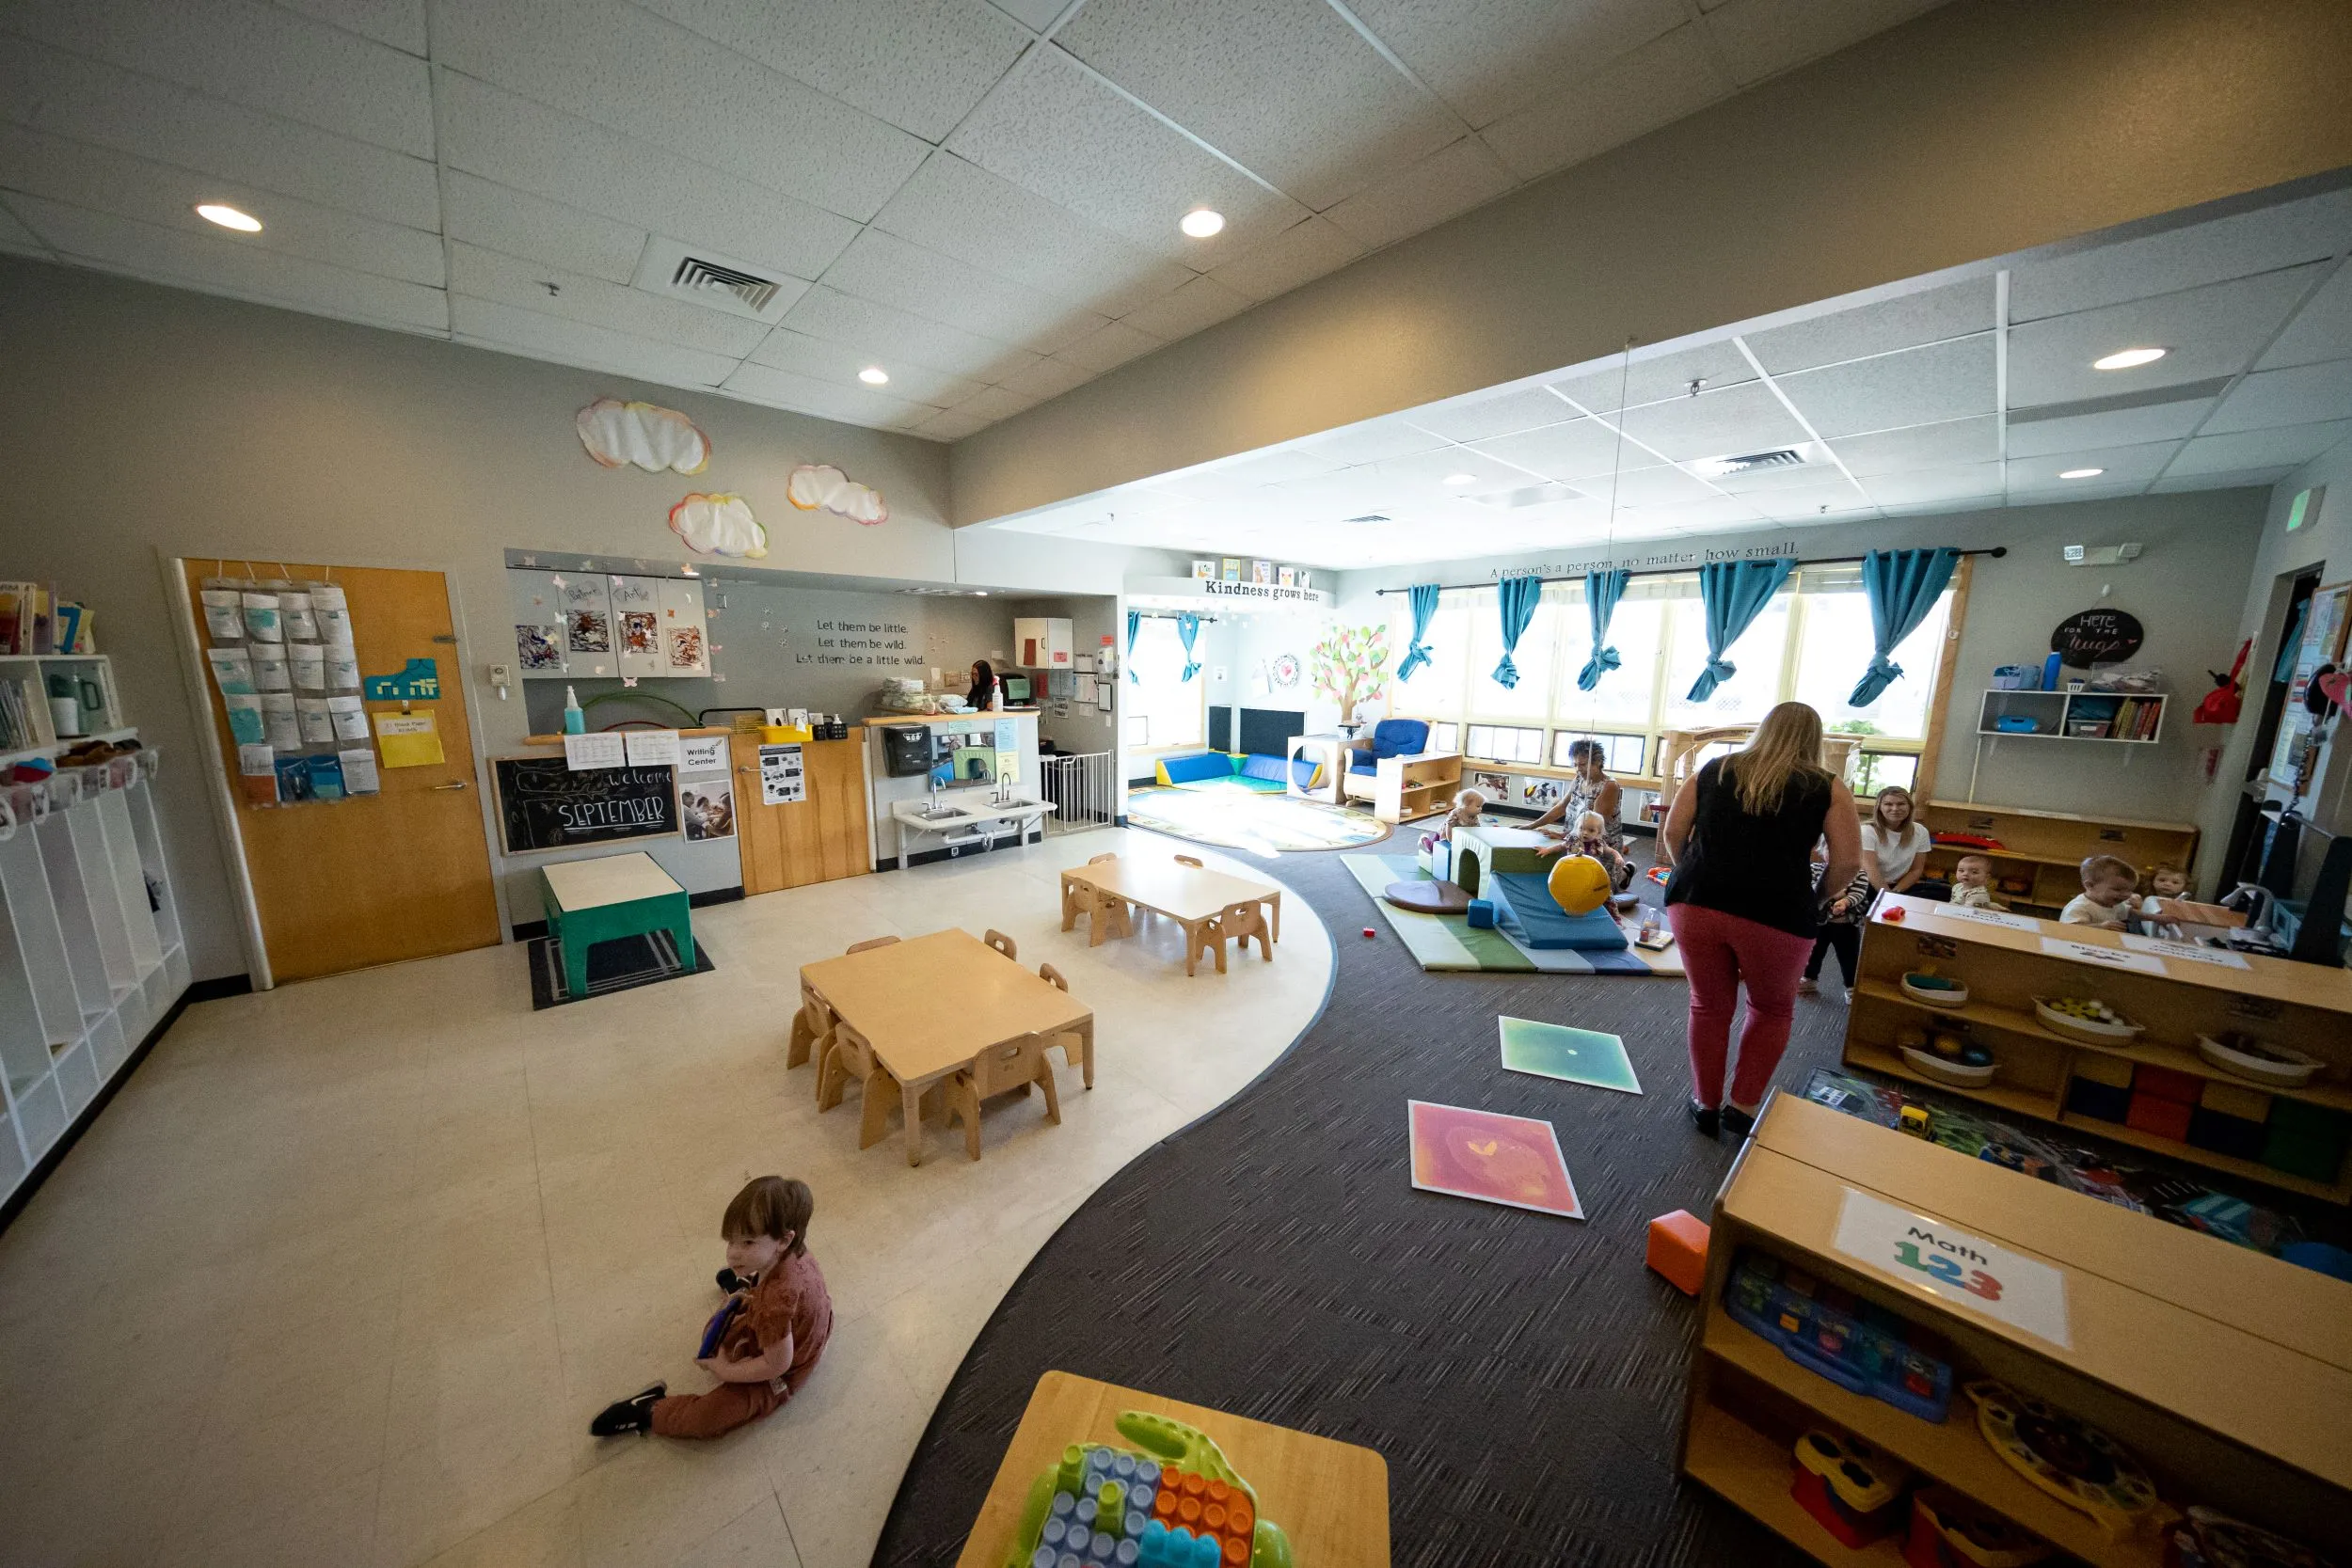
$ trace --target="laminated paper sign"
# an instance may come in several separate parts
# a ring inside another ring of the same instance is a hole
[[[377,713],[373,716],[384,768],[438,765],[446,761],[434,713],[428,711],[411,714]]]
[[[803,801],[807,798],[802,746],[794,744],[764,745],[758,749],[763,804],[773,805]]]
[[[1904,1286],[1927,1291],[1943,1301],[1995,1319],[2062,1348],[2071,1348],[2064,1272],[1949,1226],[1849,1188],[1845,1192],[1834,1239],[1836,1249]]]

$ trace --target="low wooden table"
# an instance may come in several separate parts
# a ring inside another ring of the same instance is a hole
[[[1391,1561],[1386,1460],[1372,1449],[1056,1370],[1041,1377],[959,1557],[956,1568],[1003,1568],[1016,1540],[1026,1497],[1037,1477],[1073,1443],[1100,1443],[1134,1449],[1113,1423],[1126,1410],[1142,1410],[1191,1424],[1216,1441],[1234,1469],[1256,1492],[1263,1516],[1282,1528],[1301,1568],[1386,1568]]]
[[[687,893],[647,853],[638,851],[598,858],[560,863],[542,867],[542,902],[550,934],[557,940],[564,958],[566,989],[575,999],[586,996],[588,948],[602,942],[665,929],[671,930],[682,963],[690,971],[697,963]]]
[[[1094,1086],[1093,1014],[1068,993],[961,929],[950,929],[803,966],[800,978],[871,1045],[882,1066],[899,1086],[903,1100],[908,1164],[919,1165],[923,1152],[920,1100],[926,1090],[970,1064],[982,1051],[1032,1033],[1078,1036],[1085,1085]]]
[[[1080,885],[1168,917],[1184,927],[1186,934],[1186,974],[1196,974],[1200,927],[1232,905],[1248,903],[1267,905],[1270,940],[1279,942],[1281,889],[1219,872],[1177,863],[1172,858],[1125,857],[1065,870],[1061,875],[1063,931],[1072,929],[1082,906],[1073,893]],[[1105,936],[1101,925],[1090,920],[1089,946],[1099,945]],[[1221,973],[1225,968],[1220,942],[1217,966]]]

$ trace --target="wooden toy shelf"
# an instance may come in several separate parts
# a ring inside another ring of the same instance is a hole
[[[2325,1180],[2074,1110],[2069,1093],[2096,1059],[2127,1063],[2340,1114],[2352,1113],[2352,973],[2249,955],[2241,966],[2136,952],[2115,932],[2033,919],[2025,928],[1976,920],[1944,903],[1889,895],[1877,904],[1866,931],[1843,1053],[1847,1065],[1916,1083],[2249,1180],[2341,1203],[2352,1202],[2352,1148],[2346,1148]],[[2291,1087],[2259,1084],[2214,1066],[2196,1051],[2195,1039],[2235,1030],[2301,1051],[2328,1064],[2306,1085]],[[1901,1053],[1901,1046],[1940,1025],[1952,1028],[1990,1050],[2000,1070],[1993,1084],[1958,1086],[1919,1071]],[[2096,997],[2150,1031],[2132,1039],[2091,1043],[2049,1030],[2033,1010],[2033,997]],[[1900,990],[1900,975],[1928,965],[1969,986],[1969,1001],[1957,1007],[1930,1007]],[[2043,948],[2044,939],[2128,956],[2162,973],[2110,968]],[[1903,911],[1899,924],[1885,919],[1890,909]]]
[[[1994,878],[2025,876],[2032,879],[2027,893],[2000,895],[2007,902],[2057,911],[2080,892],[2079,863],[2093,854],[2113,854],[2142,869],[2167,862],[2185,867],[2192,866],[2200,834],[2195,825],[2092,816],[1934,799],[1919,804],[1919,820],[1933,832],[1971,834],[1997,839],[2004,847],[1996,851],[1940,844],[1929,852],[1931,873],[1948,879],[1953,865],[1963,855],[1983,854],[1993,862]]]
[[[1679,1461],[1683,1471],[1824,1563],[1899,1565],[1901,1530],[1858,1550],[1841,1544],[1790,1497],[1791,1445],[1817,1425],[1863,1438],[1929,1480],[1958,1491],[2095,1568],[2160,1568],[2164,1549],[2153,1531],[2110,1539],[2093,1520],[2036,1488],[1986,1444],[1960,1382],[1989,1375],[2116,1433],[2144,1463],[2169,1503],[2204,1502],[2326,1549],[2344,1542],[2352,1493],[2352,1318],[2344,1283],[1782,1094],[1774,1096],[1714,1202],[1700,1338],[1692,1361]],[[1951,1348],[1956,1390],[1946,1420],[1929,1421],[1818,1376],[1729,1317],[1723,1306],[1736,1254],[1763,1253],[1927,1327]],[[1849,1194],[1897,1207],[1945,1234],[1956,1231],[2059,1270],[2067,1344],[2053,1341],[1839,1247],[1840,1216]]]

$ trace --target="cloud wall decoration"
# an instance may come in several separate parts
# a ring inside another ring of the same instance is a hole
[[[685,414],[650,404],[604,398],[580,409],[576,421],[579,437],[591,458],[608,468],[633,465],[652,473],[671,470],[691,476],[706,469],[712,451],[707,437]]]
[[[888,509],[881,492],[851,480],[836,467],[823,465],[801,465],[791,472],[787,494],[791,504],[800,510],[829,510],[867,527],[888,521]]]
[[[668,526],[692,549],[701,554],[738,559],[760,559],[768,555],[768,535],[740,495],[691,493],[675,505],[668,514]]]

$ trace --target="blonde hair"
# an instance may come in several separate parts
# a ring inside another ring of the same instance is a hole
[[[1878,792],[1874,800],[1871,822],[1883,833],[1892,832],[1899,841],[1908,841],[1915,827],[1918,826],[1916,801],[1911,791],[1901,785],[1888,785]],[[1908,809],[1902,827],[1898,831],[1885,819],[1884,807],[1889,797],[1899,797]]]
[[[1792,701],[1777,705],[1766,716],[1744,749],[1723,761],[1722,773],[1734,791],[1743,813],[1753,816],[1768,815],[1781,808],[1793,783],[1814,777],[1830,777],[1819,760],[1824,729],[1818,712],[1804,703]]]
[[[2149,868],[2146,877],[2147,885],[2152,888],[2156,878],[2168,875],[2181,879],[2185,887],[2188,880],[2188,875],[2185,869],[2176,863],[2169,862],[2159,862]]]
[[[1461,791],[1457,796],[1454,806],[1456,811],[1473,808],[1482,808],[1486,802],[1486,796],[1480,790],[1473,787]]]
[[[1597,812],[1588,811],[1581,814],[1577,820],[1576,832],[1579,836],[1601,836],[1607,832],[1604,818]]]
[[[2128,879],[2137,887],[2139,872],[2127,861],[2112,855],[2100,854],[2085,858],[2079,868],[2082,885],[2086,891],[2103,881],[2114,879]]]

